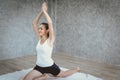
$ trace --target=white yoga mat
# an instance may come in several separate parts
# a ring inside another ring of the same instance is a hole
[[[31,69],[32,71],[32,68],[30,69],[18,71],[15,72],[2,75],[0,75],[0,80],[23,80],[23,78]],[[103,80],[101,79],[96,77],[89,74],[80,73],[76,73],[68,77],[64,78],[59,78],[53,80]],[[63,70],[68,70],[65,68],[60,68]]]

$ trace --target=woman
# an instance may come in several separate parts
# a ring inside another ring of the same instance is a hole
[[[45,1],[42,5],[42,9],[40,13],[38,14],[36,18],[33,22],[33,28],[36,34],[38,39],[39,39],[38,43],[36,47],[37,54],[37,58],[36,65],[32,71],[27,74],[24,78],[24,80],[43,80],[49,78],[50,78],[48,74],[45,73],[47,73],[51,74],[55,77],[65,77],[70,75],[81,70],[80,69],[78,66],[76,69],[69,70],[67,71],[63,71],[56,65],[51,57],[52,56],[52,52],[53,46],[55,39],[53,27],[52,21],[48,13],[47,12],[47,8],[46,3]],[[37,25],[42,15],[43,14],[44,14],[48,22],[49,23],[41,23],[41,25],[40,25],[38,29],[37,26]]]

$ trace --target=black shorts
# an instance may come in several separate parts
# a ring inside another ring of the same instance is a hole
[[[34,70],[36,70],[42,73],[42,74],[46,73],[50,73],[55,76],[56,76],[60,73],[60,69],[55,63],[51,66],[47,67],[41,67],[37,65],[34,67]]]

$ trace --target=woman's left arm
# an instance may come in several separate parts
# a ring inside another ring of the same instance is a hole
[[[43,13],[44,13],[46,18],[48,22],[49,30],[49,38],[51,43],[54,43],[55,38],[54,33],[53,24],[52,20],[49,15],[47,11],[47,7],[45,2],[44,2],[42,7]]]

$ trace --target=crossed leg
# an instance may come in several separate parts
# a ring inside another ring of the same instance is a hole
[[[39,79],[35,79],[38,77],[42,78],[40,79],[39,80],[43,80],[47,78],[46,77],[45,75],[41,75],[43,74],[41,73],[36,70],[33,70],[31,71],[25,76],[23,80],[37,80]]]
[[[56,77],[52,75],[46,74],[42,74],[44,75],[36,77],[32,80],[53,80],[57,78],[58,77]]]
[[[44,74],[42,78],[42,76],[39,76],[33,79],[34,80],[46,80],[50,79],[51,80],[61,77],[66,77],[71,75],[75,73],[80,71],[80,68],[78,66],[77,68],[68,70],[66,71],[60,71],[60,73],[56,76],[51,76],[47,74]]]
[[[37,71],[38,70],[33,70],[26,75],[23,80],[43,80],[54,79],[60,77],[66,77],[71,75],[75,73],[80,71],[80,68],[78,66],[77,68],[68,70],[66,71],[60,71],[60,72],[56,77],[52,76],[50,76],[47,74],[43,74]]]

